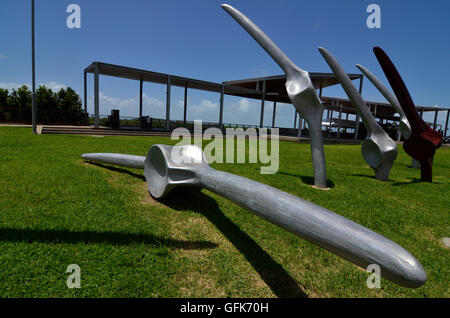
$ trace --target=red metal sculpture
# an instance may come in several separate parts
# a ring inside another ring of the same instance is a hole
[[[406,153],[420,162],[421,168],[421,180],[424,181],[432,182],[432,170],[433,158],[436,151],[442,144],[443,138],[441,134],[427,125],[418,114],[414,103],[409,93],[407,88],[393,63],[384,51],[378,47],[374,47],[374,53],[384,72],[411,126],[411,136],[404,141],[403,146]]]

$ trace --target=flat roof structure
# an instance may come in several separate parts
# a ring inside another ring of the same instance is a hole
[[[156,72],[100,62],[94,62],[84,70],[84,107],[87,114],[87,73],[94,74],[94,111],[95,127],[99,128],[99,76],[102,75],[140,81],[139,106],[139,117],[142,117],[143,95],[143,82],[159,83],[167,86],[166,105],[166,129],[170,131],[170,98],[171,86],[185,87],[184,102],[184,122],[186,126],[187,106],[187,97],[188,89],[194,89],[220,93],[220,104],[219,127],[223,125],[224,95],[228,95],[261,100],[260,127],[263,127],[265,101],[270,101],[274,103],[274,108],[272,122],[272,127],[275,127],[276,102],[291,104],[285,88],[286,76],[282,75],[227,81],[220,83],[211,82],[190,78]],[[322,96],[322,89],[328,87],[339,84],[333,73],[318,73],[310,72],[309,75],[314,86],[319,92],[319,96],[331,117],[327,115],[328,123],[342,122],[342,126],[355,127],[355,140],[357,137],[359,124],[360,124],[358,115],[350,100],[341,98]],[[387,103],[366,101],[367,105],[376,118],[383,120],[399,121],[399,117],[392,106]],[[450,110],[446,108],[423,106],[417,106],[418,111],[422,116],[424,112],[431,111],[435,112],[433,125],[435,129],[439,111],[447,111],[444,133],[447,133]],[[359,80],[359,92],[362,93],[363,79],[363,74],[348,74],[351,80]],[[357,116],[354,125],[340,118],[344,114],[353,114]],[[333,111],[337,111],[340,115],[338,120],[332,118]],[[294,128],[296,127],[297,117],[297,112],[295,112]]]

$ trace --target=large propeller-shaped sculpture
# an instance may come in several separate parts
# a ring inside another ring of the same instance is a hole
[[[314,183],[317,188],[327,188],[326,168],[323,144],[322,123],[324,108],[318,96],[307,71],[301,69],[290,60],[281,50],[263,31],[241,12],[229,5],[223,3],[222,8],[234,18],[261,46],[283,70],[287,77],[286,90],[291,101],[299,114],[308,122],[310,141],[314,171]]]
[[[369,166],[374,169],[376,179],[384,181],[388,179],[389,173],[397,156],[397,147],[395,143],[375,120],[362,97],[352,83],[347,74],[334,57],[325,48],[318,48],[321,53],[345,91],[360,117],[361,117],[368,132],[368,138],[363,143],[361,148],[363,157]]]
[[[422,266],[416,258],[398,244],[375,232],[324,208],[285,192],[264,184],[243,177],[213,169],[208,164],[201,148],[193,145],[180,146],[154,145],[149,150],[146,157],[121,154],[95,153],[81,155],[85,160],[143,169],[150,194],[156,198],[163,198],[176,187],[195,187],[207,189],[236,203],[262,218],[291,232],[296,235],[332,252],[364,268],[371,264],[378,264],[381,269],[381,276],[403,286],[413,288],[421,286],[426,280],[426,274]]]
[[[384,51],[380,47],[375,47],[374,52],[395,94],[411,125],[411,136],[404,141],[403,146],[404,150],[413,158],[420,162],[421,170],[421,180],[424,181],[432,182],[432,172],[433,158],[436,151],[442,144],[443,139],[442,135],[427,125],[418,114],[414,103],[404,82],[393,63]]]

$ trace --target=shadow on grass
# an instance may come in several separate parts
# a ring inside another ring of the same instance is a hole
[[[214,199],[207,195],[199,191],[190,191],[189,195],[186,195],[186,187],[183,194],[180,190],[176,190],[167,197],[161,200],[161,202],[173,209],[180,211],[189,210],[194,211],[201,214],[209,220],[242,254],[257,272],[277,297],[301,297],[306,298],[307,296],[297,283],[282,266],[278,263],[249,236],[227,217],[223,213]]]
[[[142,180],[145,181],[145,176],[141,174],[137,174],[127,169],[121,168],[114,166],[109,165],[95,162],[91,162],[87,160],[86,162],[93,165],[115,172],[127,174],[131,176]]]
[[[172,191],[168,197],[160,200],[162,203],[175,210],[182,211],[190,210],[201,214],[209,220],[244,256],[277,297],[298,297],[307,298],[306,294],[284,268],[278,263],[265,251],[247,234],[243,231],[227,217],[223,214],[215,200],[201,192],[199,188],[179,188]],[[92,162],[91,164],[116,172],[124,173],[141,180],[145,180],[145,176],[134,173],[129,170],[108,165]],[[205,244],[208,242],[201,242],[200,243]]]
[[[129,245],[139,243],[148,244],[157,247],[164,247],[189,250],[200,249],[209,249],[216,248],[218,244],[206,241],[184,241],[172,239],[161,238],[147,234],[133,234],[121,232],[106,232],[84,231],[54,230],[15,229],[13,228],[0,228],[0,241],[5,242],[19,242],[30,243],[34,242],[47,243],[54,243],[59,244],[64,243],[68,244],[87,243],[103,243],[115,245]]]
[[[308,185],[314,186],[314,177],[308,176],[304,176],[302,175],[285,172],[280,171],[276,173],[279,174],[297,178],[299,178],[303,181],[302,182]],[[334,188],[335,186],[334,182],[328,179],[327,180],[327,186],[330,188]]]

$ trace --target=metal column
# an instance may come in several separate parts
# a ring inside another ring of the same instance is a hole
[[[359,121],[359,116],[356,112],[356,118],[355,129],[354,140],[356,140],[358,139],[359,129],[360,122]],[[363,81],[363,75],[361,75],[360,80],[359,90],[359,94],[362,96]]]
[[[99,128],[99,66],[97,62],[94,67],[94,122],[95,128]]]
[[[139,103],[139,118],[142,118],[143,112],[143,81],[141,77],[140,82],[140,86]]]
[[[264,127],[263,126],[264,116],[264,109],[266,89],[266,81],[263,81],[263,90],[261,104],[261,109],[260,124],[260,128]]]
[[[84,111],[86,115],[87,113],[87,73],[88,72],[84,71]]]
[[[188,86],[186,83],[185,87],[184,98],[184,112],[183,121],[185,128],[187,124],[187,96]]]
[[[436,109],[434,119],[433,125],[433,129],[436,130],[437,125],[438,109]]]
[[[275,126],[276,112],[276,108],[277,106],[276,101],[274,101],[273,110],[272,126],[273,129]]]
[[[221,89],[220,106],[219,123],[219,127],[222,128],[223,122],[223,116],[224,98],[224,87],[223,83]]]
[[[443,132],[444,137],[447,137],[447,133],[448,125],[450,114],[450,110],[448,110],[447,113],[445,127],[444,134]]]
[[[339,140],[340,136],[341,123],[342,113],[342,105],[340,105],[340,110],[338,120],[339,120],[338,125],[337,137]]]
[[[171,82],[171,78],[169,74],[167,77],[167,83],[166,102],[166,129],[169,130],[170,130],[170,106]]]
[[[297,111],[294,107],[295,116],[294,117],[294,122],[293,129],[294,127],[294,132],[295,134],[295,130],[297,126]]]

